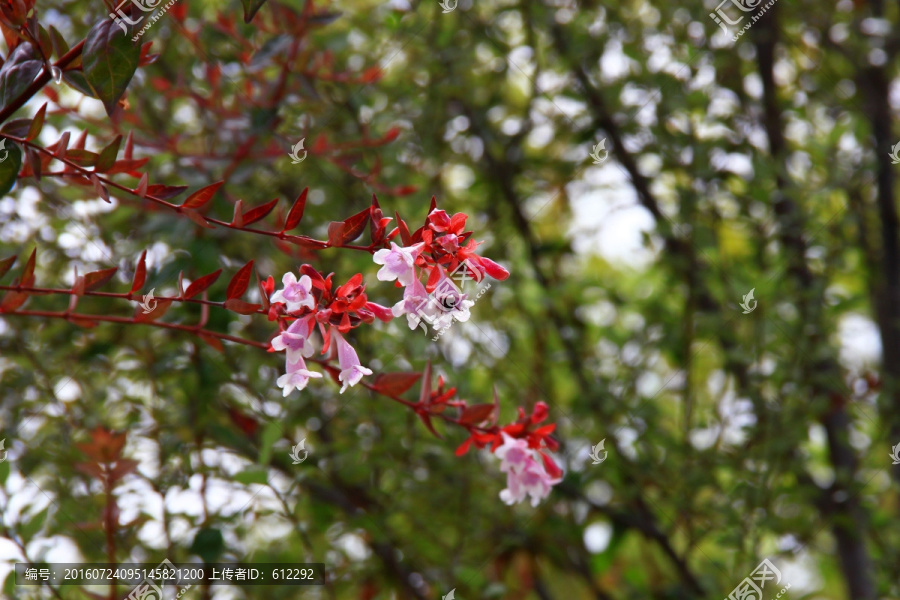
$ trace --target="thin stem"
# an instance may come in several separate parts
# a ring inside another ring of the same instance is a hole
[[[65,157],[60,157],[54,152],[23,138],[6,134],[3,136],[12,141],[31,148],[65,164],[80,173],[88,179],[95,178],[102,184],[167,208],[180,214],[184,214],[184,208],[149,194],[140,195],[136,189],[131,189],[80,165]],[[378,249],[372,245],[368,246],[349,245],[333,246],[330,242],[316,239],[301,235],[292,235],[283,231],[268,231],[254,228],[235,225],[229,222],[203,215],[198,216],[208,223],[239,231],[276,238],[287,242],[308,244],[323,249],[336,247],[373,253]]]
[[[56,294],[71,295],[73,292],[67,289],[47,288],[20,286],[10,286],[0,285],[0,290],[35,293],[42,294]],[[154,296],[154,300],[169,300],[175,302],[181,302],[207,305],[225,308],[225,303],[193,298],[182,298],[178,296]],[[85,291],[80,295],[85,296],[106,297],[130,300],[134,300],[134,296],[141,294]],[[268,310],[258,309],[255,313],[266,315],[268,314]]]
[[[51,80],[51,72],[45,68],[37,78],[37,79],[28,86],[23,93],[0,111],[0,123],[4,122],[14,113],[25,104],[42,88]],[[53,65],[62,69],[75,60],[81,54],[85,41],[84,39],[72,48]]]
[[[177,330],[200,335],[206,335],[220,339],[264,349],[268,349],[269,344],[237,337],[204,329],[198,326],[191,326],[155,321],[137,321],[132,318],[63,312],[28,310],[23,311],[18,310],[2,314],[7,315],[14,315],[56,318],[61,318],[68,321],[75,320],[112,322],[126,324],[139,324]]]

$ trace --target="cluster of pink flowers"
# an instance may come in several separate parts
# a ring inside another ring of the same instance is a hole
[[[436,329],[446,329],[454,320],[467,321],[470,316],[469,309],[474,303],[452,283],[448,275],[462,268],[473,280],[480,281],[487,275],[500,280],[506,279],[509,274],[505,268],[475,252],[479,243],[471,238],[472,232],[463,232],[468,216],[461,212],[450,217],[445,211],[434,208],[428,216],[425,225],[411,234],[401,228],[400,232],[405,246],[401,247],[391,240],[390,247],[376,251],[373,257],[376,264],[383,265],[376,275],[380,281],[396,281],[396,285],[404,287],[403,299],[393,306],[392,313],[395,318],[406,314],[410,329],[417,328],[423,318],[432,323]],[[422,273],[427,273],[426,284],[421,283]]]
[[[356,274],[347,283],[332,292],[332,273],[325,277],[309,265],[301,266],[299,280],[294,273],[283,274],[282,289],[275,291],[271,276],[263,286],[270,300],[269,318],[280,322],[280,332],[271,342],[271,351],[286,351],[286,372],[276,380],[285,397],[295,390],[303,390],[311,378],[321,378],[322,374],[308,369],[305,360],[315,352],[315,345],[311,338],[318,324],[323,340],[321,354],[328,354],[332,336],[335,341],[340,369],[341,393],[360,382],[363,376],[372,374],[371,370],[361,364],[355,350],[343,336],[351,329],[363,322],[372,322],[376,317],[384,322],[407,313],[411,330],[417,326],[423,305],[430,304],[428,295],[443,281],[448,281],[447,272],[464,264],[474,271],[473,278],[479,280],[487,275],[500,279],[508,278],[508,271],[496,263],[475,253],[478,243],[471,239],[472,232],[463,232],[467,216],[461,212],[449,217],[445,211],[433,208],[424,225],[411,234],[402,220],[382,241],[391,247],[375,250],[373,258],[376,264],[383,265],[376,274],[380,281],[394,281],[405,288],[403,299],[391,309],[368,301],[361,274]],[[461,293],[454,298],[444,298],[449,307],[441,310],[440,318],[447,319],[467,320],[470,301]],[[399,236],[406,246],[401,247],[391,240]],[[428,272],[427,282],[423,285],[419,275]]]
[[[529,416],[520,406],[518,420],[508,425],[481,431],[472,430],[470,436],[456,451],[457,455],[465,454],[473,444],[480,449],[490,445],[493,453],[501,459],[501,471],[507,472],[507,488],[500,492],[501,499],[508,504],[518,503],[530,496],[533,507],[549,494],[551,488],[562,480],[563,472],[545,451],[556,451],[560,445],[551,435],[555,428],[555,424],[540,425],[549,415],[549,406],[544,402],[538,402]]]
[[[324,374],[308,370],[306,362],[315,352],[318,345],[313,338],[317,325],[322,338],[321,355],[327,355],[334,340],[340,369],[336,369],[326,360],[316,361],[342,384],[341,393],[374,372],[361,364],[357,353],[345,337],[351,329],[378,319],[386,322],[406,314],[410,329],[415,329],[423,318],[443,330],[453,319],[467,321],[472,303],[449,279],[448,273],[455,274],[461,267],[472,280],[481,281],[486,275],[501,280],[508,278],[508,270],[475,252],[479,243],[471,239],[472,232],[464,231],[467,215],[460,213],[451,216],[433,206],[423,226],[411,233],[403,220],[387,235],[384,228],[389,219],[383,219],[377,205],[372,205],[373,249],[385,245],[373,253],[373,261],[380,266],[376,278],[404,288],[402,299],[390,308],[368,301],[361,274],[356,274],[346,283],[333,290],[332,273],[326,277],[309,265],[301,265],[299,280],[293,272],[282,277],[282,289],[274,291],[274,280],[270,277],[262,286],[269,300],[269,319],[279,323],[279,333],[271,341],[270,351],[286,352],[286,372],[276,380],[285,397],[295,390],[303,390],[312,378],[321,378]],[[518,421],[502,427],[496,425],[496,412],[491,426],[476,426],[491,405],[468,406],[464,400],[450,400],[455,394],[455,388],[443,391],[443,379],[439,378],[439,388],[413,407],[433,433],[429,414],[439,414],[447,406],[457,407],[462,412],[456,423],[468,429],[471,436],[456,450],[461,456],[473,445],[480,449],[489,446],[501,462],[500,469],[507,474],[507,487],[500,492],[500,499],[511,505],[530,498],[533,507],[549,495],[551,488],[562,480],[562,471],[545,451],[558,450],[558,443],[551,437],[555,424],[541,424],[548,416],[548,408],[545,402],[538,402],[529,416],[520,407]],[[402,246],[393,241],[399,236]],[[377,382],[370,388],[379,391]]]
[[[283,288],[273,293],[274,284],[271,279],[263,285],[270,296],[270,318],[279,320],[282,325],[281,331],[271,342],[271,351],[286,351],[286,373],[276,380],[285,397],[295,390],[303,390],[311,378],[321,378],[322,374],[308,369],[304,359],[312,356],[315,351],[315,344],[312,338],[317,324],[323,340],[321,354],[327,354],[333,338],[336,348],[340,371],[338,379],[342,384],[341,393],[360,382],[363,376],[372,374],[372,370],[362,365],[355,350],[343,335],[362,322],[372,322],[376,317],[387,322],[392,318],[390,309],[368,301],[360,273],[332,292],[332,274],[324,277],[309,265],[302,265],[299,279],[292,273],[286,273],[282,279]]]
[[[535,458],[536,451],[530,449],[527,440],[513,438],[504,432],[500,432],[505,442],[495,450],[495,455],[501,459],[501,471],[507,472],[507,488],[500,492],[500,497],[506,504],[511,505],[520,502],[530,495],[532,506],[537,506],[540,501],[549,495],[552,486],[560,482],[562,478],[559,474],[551,475],[542,463],[538,462]]]

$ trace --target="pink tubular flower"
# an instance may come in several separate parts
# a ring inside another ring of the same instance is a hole
[[[309,276],[303,274],[298,281],[296,277],[292,272],[284,273],[282,280],[284,289],[275,292],[270,299],[271,303],[280,302],[287,304],[287,312],[295,312],[305,307],[311,310],[315,308],[315,300],[312,294],[312,282]]]
[[[528,440],[524,438],[514,438],[501,430],[503,443],[496,448],[494,452],[501,461],[501,471],[507,472],[507,488],[500,492],[500,497],[505,503],[510,505],[520,502],[530,495],[532,506],[536,506],[541,500],[549,495],[551,487],[562,480],[562,473],[552,460],[542,453],[538,453],[543,460],[539,462],[534,458],[535,451],[531,448]]]
[[[408,247],[401,247],[391,241],[391,249],[381,249],[374,253],[373,259],[376,264],[384,265],[375,276],[381,281],[399,281],[401,285],[408,286],[415,278],[415,261],[423,247],[422,242]]]
[[[497,457],[501,459],[501,471],[506,472],[514,472],[518,473],[525,469],[529,461],[533,461],[527,440],[513,438],[506,433],[501,431],[504,442],[494,452]]]
[[[506,504],[510,505],[520,502],[530,495],[532,507],[536,507],[540,501],[548,496],[553,485],[560,482],[562,478],[554,478],[545,471],[543,466],[529,456],[524,461],[524,467],[519,471],[511,468],[507,474],[507,488],[500,492],[500,497]]]
[[[310,378],[322,378],[322,373],[308,371],[302,356],[295,362],[288,360],[287,365],[287,373],[278,378],[276,384],[283,389],[283,396],[287,397],[294,389],[301,390],[305,388]]]
[[[303,359],[301,357],[310,357],[314,351],[313,345],[310,339],[311,329],[311,317],[296,320],[284,331],[278,336],[273,339],[271,343],[272,348],[277,351],[287,350],[287,363],[295,363]]]
[[[331,333],[335,339],[341,371],[339,378],[343,385],[339,393],[343,394],[346,389],[357,384],[364,375],[372,375],[372,370],[362,366],[355,350],[340,334],[336,328],[332,326]]]
[[[424,312],[427,317],[431,318],[435,316],[436,311],[424,286],[418,279],[414,279],[404,290],[403,299],[392,307],[392,313],[395,317],[399,317],[406,313],[409,327],[412,331],[418,327]]]

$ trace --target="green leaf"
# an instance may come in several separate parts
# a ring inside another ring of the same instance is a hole
[[[0,102],[4,107],[9,105],[24,92],[43,68],[42,62],[36,58],[32,45],[28,43],[22,43],[15,48],[0,70]]]
[[[266,470],[258,467],[251,467],[236,474],[231,478],[235,481],[246,485],[255,484],[266,485],[268,481]]]
[[[10,191],[16,183],[16,179],[22,165],[22,154],[20,149],[14,144],[10,143],[8,139],[2,138],[0,142],[0,173],[0,196],[4,195]]]
[[[25,524],[20,527],[19,531],[22,537],[26,540],[30,540],[40,531],[43,526],[49,511],[49,506],[41,511]]]
[[[100,152],[96,165],[95,172],[102,173],[108,171],[115,164],[119,149],[123,136],[119,135]]]
[[[207,563],[215,562],[215,560],[222,552],[224,548],[224,542],[222,534],[220,530],[215,528],[201,528],[197,533],[190,549],[191,552],[199,556]]]
[[[7,461],[3,461],[5,462],[0,463],[0,486],[4,485],[10,473],[10,463]]]
[[[136,44],[110,19],[104,18],[91,29],[86,39],[83,52],[83,69],[86,80],[106,108],[107,114],[112,115],[120,98],[122,97],[138,66],[140,55],[140,46]]]
[[[271,459],[273,445],[282,437],[282,425],[280,421],[272,421],[265,426],[260,437],[261,443],[261,447],[259,457],[259,464],[263,465],[267,465]]]
[[[63,71],[63,79],[69,86],[85,95],[86,96],[96,98],[96,94],[88,82],[83,73],[79,71],[70,70],[70,71]]]
[[[262,6],[266,0],[242,0],[242,4],[244,9],[244,19],[245,23],[250,23],[257,12]]]

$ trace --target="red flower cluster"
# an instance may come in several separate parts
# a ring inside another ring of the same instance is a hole
[[[473,430],[468,438],[456,449],[456,455],[460,456],[465,454],[473,444],[480,449],[490,445],[492,453],[504,443],[503,434],[515,439],[523,439],[527,442],[530,449],[536,450],[541,457],[548,474],[554,477],[559,477],[562,473],[561,469],[542,450],[556,451],[559,447],[558,442],[551,436],[557,424],[537,425],[547,419],[549,412],[548,405],[542,401],[536,404],[531,415],[527,415],[522,407],[518,407],[519,419],[515,422],[503,427],[495,427],[481,432]]]
[[[435,208],[435,202],[432,198],[432,209],[426,219],[426,223],[410,235],[405,223],[401,220],[398,228],[391,233],[389,240],[399,230],[404,247],[408,247],[421,243],[423,244],[415,263],[419,267],[429,273],[425,288],[428,293],[432,292],[444,273],[453,272],[463,263],[472,271],[473,279],[480,281],[486,274],[498,280],[506,280],[510,273],[503,267],[490,259],[478,255],[475,250],[480,243],[471,238],[473,231],[464,231],[468,215],[460,212],[450,216],[443,210]]]
[[[284,298],[284,294],[290,294],[292,282],[284,279],[285,289],[279,297],[273,296],[274,282],[272,276],[262,285],[272,301],[269,310],[269,320],[275,320],[281,317],[302,317],[315,312],[317,323],[334,325],[343,334],[363,322],[370,323],[376,318],[386,322],[390,321],[393,317],[390,309],[373,302],[369,302],[365,290],[362,274],[358,273],[344,284],[334,290],[333,272],[326,277],[310,265],[305,264],[300,267],[301,278],[299,282],[293,284],[297,289],[296,293],[306,299],[306,293],[312,300],[308,303],[304,303],[295,310],[291,310],[291,302],[279,301],[277,298]],[[304,285],[306,276],[309,285]]]

